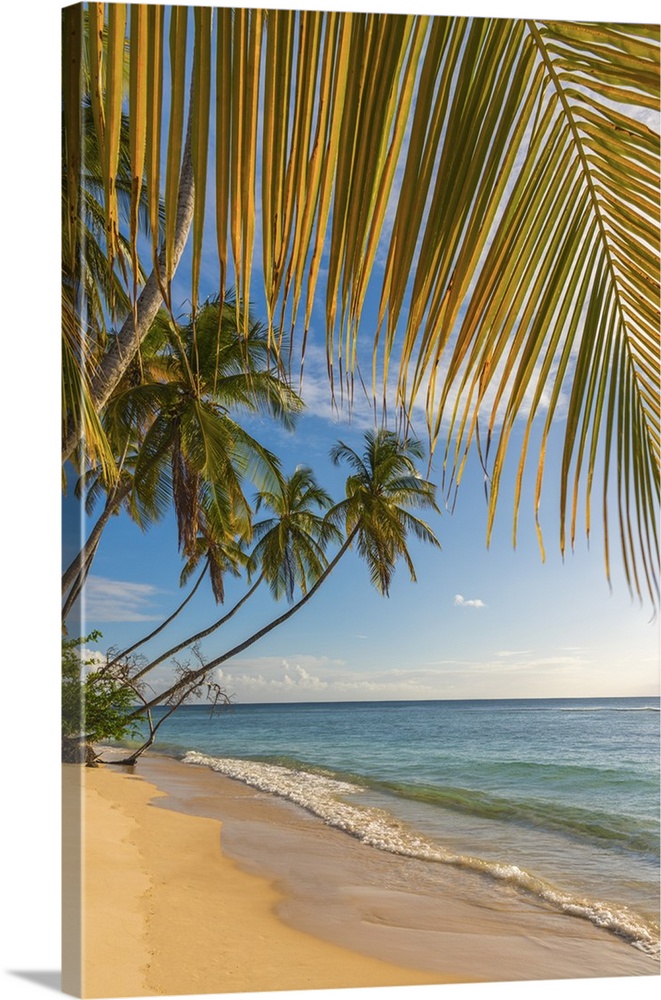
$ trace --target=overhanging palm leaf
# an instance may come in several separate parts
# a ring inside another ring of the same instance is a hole
[[[539,114],[527,138],[526,159],[505,202],[505,209],[477,271],[474,288],[450,349],[445,379],[429,397],[428,411],[433,437],[438,436],[443,416],[449,411],[455,436],[444,452],[451,476],[457,480],[480,413],[486,414],[486,446],[491,478],[488,532],[492,527],[511,431],[522,414],[526,417],[515,499],[514,537],[523,474],[534,418],[543,415],[534,508],[539,509],[547,440],[561,404],[566,405],[564,449],[560,479],[561,549],[575,538],[580,480],[585,477],[586,529],[589,535],[592,481],[600,458],[604,464],[602,503],[606,515],[610,462],[617,461],[619,523],[647,525],[636,544],[628,530],[620,530],[626,570],[639,593],[643,584],[654,596],[656,551],[654,505],[658,490],[658,362],[654,345],[658,321],[658,286],[652,265],[658,251],[658,140],[644,123],[626,116],[624,104],[650,105],[645,95],[658,91],[658,47],[649,41],[653,29],[563,24],[527,25],[537,61],[531,94]],[[460,305],[455,277],[440,337],[450,342],[451,309]],[[644,577],[636,576],[639,555]]]
[[[326,339],[331,375],[352,378],[363,350],[357,338],[369,281],[381,297],[372,352],[374,392],[388,389],[391,367],[396,373],[398,404],[410,414],[413,399],[425,395],[431,444],[443,437],[448,488],[458,485],[468,449],[479,440],[491,477],[488,532],[493,522],[505,460],[518,419],[523,430],[514,503],[515,527],[528,451],[533,440],[539,456],[534,504],[538,510],[550,431],[563,423],[563,457],[559,465],[561,548],[574,540],[581,489],[589,532],[593,480],[599,475],[604,525],[609,525],[609,483],[613,482],[625,569],[634,590],[656,592],[659,437],[658,138],[644,117],[659,106],[659,30],[652,26],[240,9],[218,11],[215,30],[209,18],[195,17],[195,63],[192,107],[198,108],[193,158],[199,185],[210,142],[203,125],[216,64],[215,133],[224,143],[216,152],[215,196],[221,292],[232,267],[240,298],[248,299],[253,267],[256,174],[261,171],[262,268],[269,323],[293,327],[304,299],[301,350],[305,347],[317,282],[326,273]],[[174,126],[170,151],[181,149],[181,118],[188,71],[182,58],[172,68]],[[174,188],[171,182],[165,241],[170,246],[177,230]],[[159,27],[147,57],[151,68],[164,56],[165,33]],[[158,101],[150,104],[148,137],[165,125]],[[181,10],[171,24],[175,50],[187,19]],[[74,107],[65,122],[65,135],[76,135],[80,125]],[[138,60],[137,28],[129,31],[130,60]],[[69,25],[64,44],[75,50],[81,34]],[[66,92],[75,92],[75,58],[65,76]],[[130,329],[123,347],[127,355],[143,333]],[[99,407],[108,399],[105,375],[94,398]],[[194,209],[200,234],[205,202],[198,196]],[[198,237],[192,250],[196,275],[203,249]],[[376,259],[386,259],[382,274],[375,272]]]
[[[78,422],[79,437],[85,444],[85,452],[75,457],[81,470],[85,460],[102,461],[107,477],[113,474],[112,452],[99,419],[95,419],[91,386],[111,337],[108,326],[112,321],[124,319],[131,308],[131,291],[146,279],[135,247],[139,230],[149,232],[148,199],[133,181],[131,158],[131,123],[125,114],[119,118],[117,168],[113,183],[117,205],[117,219],[113,256],[108,253],[107,219],[104,204],[104,172],[103,153],[96,129],[89,88],[89,72],[83,72],[84,91],[80,113],[80,131],[76,176],[68,169],[63,172],[62,203],[62,252],[63,412],[65,437]],[[154,221],[156,241],[163,215],[157,203]],[[64,151],[66,156],[68,147],[65,133]],[[126,223],[123,231],[119,229],[119,221]]]

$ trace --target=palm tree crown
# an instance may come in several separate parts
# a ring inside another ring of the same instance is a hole
[[[420,476],[414,461],[423,458],[423,446],[416,440],[401,441],[393,431],[379,430],[365,433],[365,449],[361,455],[340,440],[330,451],[334,463],[346,462],[353,471],[346,481],[346,499],[338,503],[327,516],[333,524],[344,523],[347,535],[355,534],[358,552],[367,564],[372,582],[379,592],[387,597],[397,559],[403,558],[409,570],[412,581],[416,579],[413,563],[406,544],[409,531],[421,541],[440,547],[440,543],[429,525],[413,514],[408,508],[439,510],[435,498],[435,485]]]
[[[163,309],[103,412],[103,434],[117,459],[111,474],[101,462],[84,473],[78,486],[89,513],[102,493],[107,493],[105,509],[91,541],[68,568],[62,581],[65,594],[78,575],[80,585],[89,569],[101,533],[110,516],[123,507],[144,530],[175,506],[180,549],[185,560],[182,584],[203,558],[207,561],[213,593],[219,603],[224,599],[224,576],[228,571],[236,575],[245,563],[244,547],[251,539],[253,511],[246,496],[246,483],[277,492],[281,478],[278,458],[256,440],[236,418],[241,415],[263,413],[290,429],[302,403],[274,361],[264,327],[249,316],[247,337],[237,329],[237,313],[242,312],[231,295],[223,303],[212,297],[198,308],[187,324],[179,324]],[[78,585],[64,605],[67,614],[77,595]]]
[[[311,469],[300,465],[290,477],[284,480],[277,491],[266,491],[258,495],[255,511],[266,506],[274,515],[253,525],[253,537],[258,540],[251,556],[249,571],[254,574],[259,569],[268,582],[273,596],[277,601],[284,596],[291,604],[297,586],[306,595],[309,582],[315,582],[327,566],[325,550],[330,541],[342,542],[340,531],[322,514],[332,506],[332,498],[316,481]]]
[[[246,480],[265,488],[277,488],[280,476],[278,460],[237,421],[236,414],[265,412],[289,428],[302,404],[270,357],[264,327],[250,318],[247,338],[237,328],[235,303],[230,297],[222,304],[214,297],[203,304],[187,324],[179,325],[164,311],[158,316],[148,337],[149,366],[143,365],[139,384],[128,383],[114,394],[106,410],[106,422],[117,427],[119,435],[140,428],[140,443],[134,470],[136,497],[144,506],[164,495],[172,497],[178,522],[180,548],[186,559],[199,554],[199,535],[223,524],[230,535],[250,538],[252,511],[245,493]]]

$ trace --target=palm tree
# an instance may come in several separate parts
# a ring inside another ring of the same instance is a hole
[[[186,648],[194,645],[215,632],[239,611],[263,581],[267,582],[274,598],[278,600],[284,596],[291,605],[297,586],[305,596],[310,586],[322,576],[328,565],[325,553],[328,544],[342,541],[342,535],[323,515],[332,505],[332,498],[316,481],[311,469],[300,465],[291,476],[283,479],[276,490],[258,494],[255,512],[266,506],[274,515],[253,525],[253,537],[258,541],[246,562],[250,587],[236,603],[216,622],[181,641],[135,673],[133,680],[138,680],[158,665]]]
[[[228,555],[236,539],[250,540],[252,512],[243,488],[246,480],[272,488],[280,481],[278,460],[234,419],[241,413],[264,413],[290,429],[302,402],[269,356],[268,339],[263,325],[251,318],[247,338],[236,330],[236,304],[230,295],[222,305],[213,297],[201,305],[189,323],[180,327],[164,311],[155,321],[140,356],[128,370],[103,414],[106,436],[116,454],[121,455],[119,479],[109,480],[102,467],[84,477],[83,490],[92,504],[103,489],[108,493],[105,506],[82,550],[62,576],[65,591],[74,584],[63,608],[68,612],[90,568],[103,528],[122,505],[143,528],[161,517],[173,502],[177,519],[180,548],[191,572],[203,556],[208,559],[214,596],[223,601],[223,575],[236,560]]]
[[[253,538],[258,541],[252,551],[248,568],[249,577],[258,572],[267,582],[276,602],[284,597],[291,605],[297,586],[305,596],[309,585],[321,576],[327,565],[325,551],[330,542],[340,542],[342,537],[339,531],[317,511],[326,511],[332,507],[332,498],[316,481],[311,469],[300,464],[290,478],[285,480],[277,491],[265,491],[257,495],[255,514],[264,507],[274,514],[258,522],[253,526]]]
[[[516,482],[520,483],[535,438],[537,481],[533,506],[537,517],[551,430],[565,435],[559,470],[561,549],[573,543],[582,493],[588,533],[595,475],[601,475],[607,574],[609,569],[610,484],[616,484],[615,514],[626,573],[634,590],[657,595],[659,474],[658,239],[659,142],[647,119],[659,101],[659,26],[306,11],[195,8],[193,69],[185,61],[188,9],[172,8],[169,39],[173,53],[167,155],[164,258],[154,253],[153,269],[169,282],[193,219],[193,290],[200,272],[210,136],[217,136],[215,198],[221,297],[231,269],[240,300],[250,299],[257,217],[261,220],[262,276],[270,329],[301,326],[300,353],[305,351],[317,284],[325,276],[326,342],[332,387],[346,380],[349,392],[361,358],[360,322],[369,282],[381,296],[373,341],[372,389],[375,399],[388,388],[391,364],[397,377],[397,406],[406,414],[423,397],[431,446],[450,422],[444,456],[449,489],[460,480],[465,456],[476,441],[488,463],[490,482],[487,534],[491,531],[507,454],[523,426]],[[161,103],[142,79],[168,57],[161,13],[151,15],[148,52],[140,48],[140,4],[127,34],[134,75],[128,120],[144,122],[147,146],[167,125]],[[117,131],[122,106],[105,80],[117,80],[124,60],[123,5],[109,5],[107,46],[92,67],[97,116]],[[141,317],[142,299],[160,291],[151,276],[115,349],[105,353],[89,395],[89,407],[101,411],[151,322]],[[65,23],[66,94],[79,92],[82,26],[71,13]],[[80,130],[79,103],[65,101],[65,146],[73,149]],[[106,216],[116,217],[113,156],[106,159]],[[160,197],[157,156],[146,170],[149,205]],[[192,96],[185,143],[184,113],[189,79]],[[261,173],[261,207],[254,202],[257,172]],[[521,493],[517,485],[514,503],[514,536]],[[567,398],[566,420],[556,419]],[[73,179],[67,197],[78,196]]]
[[[162,338],[163,376],[116,393],[106,409],[106,418],[137,423],[146,428],[135,466],[135,490],[146,499],[165,487],[171,492],[178,525],[180,549],[186,558],[195,555],[201,518],[227,524],[229,535],[249,538],[252,512],[244,491],[246,480],[268,488],[276,485],[280,477],[278,459],[243,428],[234,416],[243,413],[264,413],[290,429],[302,403],[269,355],[268,340],[264,326],[251,318],[246,338],[237,329],[234,301],[208,299],[186,325],[181,327],[162,312],[154,323],[154,336]]]
[[[413,440],[400,441],[394,432],[366,432],[364,454],[360,455],[352,448],[340,441],[331,449],[331,457],[335,465],[345,461],[353,471],[346,481],[346,498],[335,506],[328,518],[334,523],[343,523],[347,537],[355,536],[358,553],[368,566],[371,582],[382,595],[388,596],[397,559],[402,558],[408,567],[412,581],[416,580],[415,570],[407,547],[408,534],[412,534],[420,541],[439,546],[439,542],[428,525],[408,510],[426,508],[438,510],[435,500],[435,487],[418,473],[414,461],[423,459],[424,451],[420,442]]]
[[[439,547],[438,541],[431,528],[407,508],[438,510],[435,498],[435,486],[420,475],[414,461],[422,457],[423,449],[419,441],[401,441],[393,431],[381,430],[365,433],[365,451],[362,457],[341,442],[330,453],[334,461],[348,460],[355,471],[346,482],[346,498],[328,511],[325,521],[329,532],[342,522],[347,533],[344,541],[335,555],[315,581],[289,609],[230,650],[208,661],[200,668],[188,673],[165,691],[147,702],[146,710],[175,697],[183,682],[190,684],[207,678],[211,670],[245,650],[290,618],[312,598],[355,542],[360,555],[367,562],[372,582],[380,593],[387,597],[397,559],[403,558],[415,582],[415,571],[406,544],[408,534],[412,532],[421,541]],[[273,589],[286,589],[287,578],[286,574],[275,574]],[[279,551],[286,553],[287,545]]]

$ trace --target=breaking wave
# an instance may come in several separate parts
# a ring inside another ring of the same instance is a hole
[[[326,823],[377,849],[401,856],[450,865],[479,873],[530,894],[565,913],[581,917],[620,936],[642,951],[654,957],[659,955],[659,933],[657,928],[626,907],[580,897],[559,889],[516,865],[482,859],[449,851],[437,843],[416,833],[386,810],[354,804],[347,800],[368,787],[353,782],[339,780],[328,773],[305,771],[268,763],[210,756],[194,751],[188,751],[183,758],[184,763],[205,766],[260,790],[292,801],[320,818]]]

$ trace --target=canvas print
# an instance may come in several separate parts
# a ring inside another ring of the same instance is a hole
[[[62,524],[63,989],[84,998],[385,987],[657,977],[659,973],[659,747],[658,600],[659,365],[659,25],[473,16],[467,11],[367,11],[81,3],[62,11]]]

